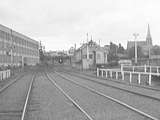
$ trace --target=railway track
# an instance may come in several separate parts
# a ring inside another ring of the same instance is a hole
[[[24,76],[24,73],[23,75],[19,77],[2,88],[0,90],[0,120],[24,120],[26,116],[27,108],[30,95],[33,83],[35,79],[35,74],[33,74],[31,79],[29,83],[28,84],[28,79],[24,78],[28,75]],[[27,94],[22,93],[25,91],[23,90],[21,89],[23,88],[27,90],[24,90],[28,92],[25,93]],[[21,85],[22,84],[19,84],[23,82],[25,83],[22,86]],[[20,89],[16,86],[20,86],[22,87]],[[24,96],[19,96],[18,94],[22,95]],[[16,97],[17,95],[17,99]]]
[[[28,90],[25,101],[22,112],[21,119],[21,120],[25,120],[25,116],[27,111],[27,107],[30,95],[33,84],[33,83],[35,79],[36,75],[33,75],[31,82],[30,82]]]
[[[88,120],[94,120],[81,106],[73,99],[58,85],[55,81],[54,79],[53,81],[53,77],[52,79],[46,72],[46,75],[48,79],[55,87],[61,91],[62,94],[63,92],[63,94],[70,102],[74,104],[75,107],[79,110],[86,116]]]
[[[72,79],[71,78],[75,80],[77,80],[77,82],[82,83],[84,85],[86,85],[95,89],[103,93],[111,96],[115,98],[121,100],[119,101],[123,101],[123,102],[135,107],[135,108],[139,109],[144,112],[156,117],[160,119],[160,107],[159,109],[160,103],[160,99],[149,96],[148,96],[134,92],[130,92],[130,90],[127,91],[125,88],[125,90],[114,87],[107,86],[102,84],[98,84],[94,82],[90,81],[87,82],[87,80],[81,78],[75,77],[73,75],[68,78]],[[66,77],[68,76],[66,75],[65,75]]]
[[[88,77],[87,75],[87,77],[84,75],[76,73],[77,74],[73,73],[64,71],[61,72],[65,73],[70,74],[70,75],[78,77],[82,79],[84,79],[88,81],[94,82],[98,84],[102,84],[101,85],[117,89],[125,91],[131,93],[140,95],[146,97],[160,101],[160,97],[156,97],[153,95],[160,94],[159,91],[160,90],[155,89],[157,90],[148,88],[144,87],[146,88],[142,87],[143,88],[139,87],[137,88],[143,89],[148,91],[149,90],[152,94],[151,95],[145,94],[139,92],[135,92],[135,91],[120,87],[116,85],[107,83],[108,82],[104,82],[106,83],[92,79],[92,77]],[[133,86],[136,87],[138,86]],[[124,85],[123,83],[122,85]]]
[[[133,86],[139,88],[143,88],[143,89],[155,91],[160,92],[160,88],[157,88],[156,86],[156,88],[153,86],[140,85],[127,83],[128,82],[123,82],[121,81],[108,78],[107,79],[102,77],[98,77],[98,79],[104,80],[104,81],[108,80],[110,82],[114,83],[114,82],[118,84],[122,84],[128,86]],[[63,70],[59,67],[58,67],[54,70],[59,71],[63,71],[70,72],[83,75],[84,76],[89,77],[95,79],[96,78],[97,79],[97,77],[93,75],[88,74],[83,72],[78,71],[70,68],[68,69],[64,67]]]
[[[151,87],[152,86],[140,85],[127,83],[120,81],[108,78],[106,79],[107,78],[99,77],[101,80],[105,80],[106,81],[108,79],[108,81],[115,82],[119,84],[122,84],[128,86],[133,86],[139,88],[148,89],[146,90],[151,90],[155,91],[160,92],[160,88],[154,88],[153,86]],[[82,75],[86,76],[90,77],[95,78],[95,76],[83,73],[80,74],[84,74]],[[71,71],[78,74],[80,73],[76,71],[75,71]]]
[[[24,73],[23,75],[19,76],[12,81],[9,82],[2,87],[0,89],[0,93],[1,93],[9,87],[19,80],[23,77],[24,77]]]
[[[115,104],[119,104],[120,106],[118,107],[122,108],[120,110],[125,108],[125,110],[126,108],[128,112],[129,111],[133,113],[137,113],[135,114],[137,115],[133,117],[135,120],[136,116],[141,116],[142,117],[143,115],[143,119],[146,119],[157,120],[159,119],[155,117],[142,111],[135,108],[134,107],[127,104],[119,100],[114,98],[111,96],[110,96],[98,91],[97,90],[90,87],[86,85],[82,84],[78,83],[80,82],[75,82],[75,79],[74,81],[67,77],[56,72],[56,73],[59,78],[58,80],[54,79],[54,82],[55,80],[57,84],[62,84],[60,85],[58,86],[63,86],[63,92],[65,87],[66,92],[67,91],[70,91],[70,95],[68,95],[73,97],[71,98],[74,98],[74,100],[79,101],[80,98],[77,99],[77,96],[76,98],[72,96],[71,93],[72,95],[73,90],[74,91],[76,91],[76,89],[77,87],[81,87],[78,89],[84,90],[84,89],[89,91],[90,93],[88,94],[93,94],[93,93],[102,98],[102,97],[106,99],[104,100],[110,100],[111,103],[111,101],[114,102],[114,107],[115,106],[116,106]],[[67,88],[63,84],[70,84],[71,87]],[[72,86],[77,86],[76,88],[72,90],[70,90]],[[94,119],[96,119],[93,116],[93,115],[90,116]],[[60,81],[63,81],[63,83],[60,83]],[[111,111],[112,112],[115,112],[113,111],[112,110],[111,108]],[[69,83],[64,82],[66,81]],[[51,76],[50,79],[52,79]],[[75,94],[76,97],[77,95]],[[78,92],[77,94],[79,94]],[[115,114],[117,114],[116,112]],[[62,87],[61,88],[62,90]]]

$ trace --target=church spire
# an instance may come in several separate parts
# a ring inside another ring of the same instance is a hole
[[[148,27],[146,39],[147,45],[152,45],[152,40],[150,32],[150,27],[148,23]]]

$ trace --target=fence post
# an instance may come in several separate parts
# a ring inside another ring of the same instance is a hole
[[[99,68],[97,66],[97,77],[99,77]]]
[[[133,66],[133,73],[135,70],[135,66]]]
[[[118,79],[118,71],[116,71],[116,79]]]
[[[2,71],[0,71],[0,80],[2,80]]]
[[[8,78],[8,70],[6,70],[6,78]]]
[[[144,68],[145,74],[147,72],[146,69],[146,64],[145,64]]]
[[[138,84],[142,83],[141,82],[141,77],[139,72],[138,74]]]
[[[151,79],[152,77],[150,72],[149,77],[149,83],[148,81],[149,85],[151,85]]]
[[[1,71],[1,80],[3,80],[3,71]]]
[[[121,64],[121,71],[123,71],[123,64]]]
[[[132,73],[130,71],[130,84],[132,81]]]
[[[124,80],[124,72],[121,72],[122,76],[122,80]]]
[[[106,79],[108,76],[108,71],[106,69]]]
[[[11,77],[11,70],[9,70],[9,77]]]
[[[101,70],[101,75],[103,78],[103,70]]]
[[[110,71],[110,76],[112,79],[112,71]]]

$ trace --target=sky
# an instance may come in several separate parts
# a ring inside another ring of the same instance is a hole
[[[10,28],[29,37],[38,41],[42,41],[42,43],[47,51],[52,50],[67,50],[71,47],[75,45],[75,43],[78,48],[83,42],[86,42],[88,33],[90,41],[92,35],[93,40],[103,46],[109,44],[112,40],[112,42],[117,44],[121,43],[126,49],[127,41],[134,40],[133,33],[139,33],[139,38],[138,36],[137,41],[141,40],[145,40],[147,32],[147,24],[149,24],[152,38],[154,44],[160,45],[160,13],[159,15],[160,7],[160,0],[1,0],[0,7],[0,24],[1,24]]]

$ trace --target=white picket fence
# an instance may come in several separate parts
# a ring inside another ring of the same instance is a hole
[[[120,79],[124,80],[124,77],[125,73],[129,74],[129,81],[131,84],[133,80],[132,78],[134,74],[137,74],[138,76],[138,84],[141,84],[141,76],[144,75],[148,75],[149,77],[147,81],[148,84],[151,85],[152,79],[152,75],[156,76],[160,76],[160,70],[159,72],[160,66],[122,66],[121,69],[107,69],[97,68],[97,76],[99,76],[108,78],[108,74],[109,72],[109,76],[111,79],[113,75],[111,74],[115,73],[116,77],[116,79],[119,79],[119,74],[121,74],[122,78]],[[139,72],[135,71],[135,67],[136,68],[139,67],[143,67],[144,71],[143,69],[143,72]],[[132,71],[125,71],[123,68],[125,67],[132,68]],[[152,72],[152,68],[156,69],[156,72]],[[149,70],[147,73],[147,68],[149,68]],[[104,75],[105,72],[105,76]]]
[[[11,72],[8,68],[8,70],[0,71],[0,81],[4,80],[10,77],[11,76]]]

